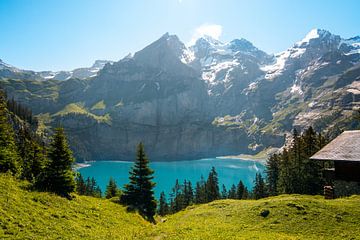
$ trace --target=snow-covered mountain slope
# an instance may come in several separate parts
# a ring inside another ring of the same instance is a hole
[[[304,39],[296,43],[291,47],[284,51],[275,55],[275,61],[271,64],[260,67],[266,73],[265,78],[270,80],[280,75],[289,68],[297,64],[296,69],[304,68],[311,64],[311,62],[329,52],[339,52],[343,54],[348,55],[356,54],[360,53],[360,37],[356,37],[348,39],[342,39],[340,36],[332,34],[325,30],[317,29],[313,29],[306,35]]]
[[[87,68],[81,68],[75,69],[71,71],[60,71],[56,72],[48,71],[43,71],[38,73],[42,78],[47,80],[51,79],[56,80],[67,80],[71,78],[75,78],[84,79],[92,77],[95,77],[100,70],[108,63],[110,64],[114,63],[112,61],[102,60],[96,60],[94,64],[91,67]]]
[[[58,72],[50,71],[42,71],[38,72],[20,69],[8,64],[4,62],[0,58],[0,77],[9,78],[15,78],[33,80],[67,80],[71,78],[75,78],[84,79],[97,76],[97,74],[107,63],[112,64],[112,61],[102,60],[96,60],[94,64],[88,68],[81,68],[75,69],[71,71],[56,71]]]

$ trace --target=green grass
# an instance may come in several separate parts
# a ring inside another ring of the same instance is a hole
[[[104,110],[106,108],[106,104],[105,104],[104,100],[102,100],[98,102],[91,107],[91,110]]]
[[[3,175],[0,178],[0,239],[132,239],[137,237],[146,228],[151,225],[136,213],[129,213],[120,205],[107,200],[81,196],[77,196],[71,201],[49,193],[30,192],[25,189],[29,186],[25,182],[19,183],[13,179]]]
[[[85,108],[84,103],[80,102],[76,103],[73,103],[66,105],[63,109],[56,113],[51,116],[53,117],[60,116],[64,116],[73,113],[87,115],[87,116],[92,118],[99,122],[105,123],[110,125],[112,120],[110,114],[101,115],[97,115],[89,112],[87,108]]]
[[[70,113],[84,114],[88,114],[87,110],[85,108],[83,103],[73,103],[66,105],[62,110],[54,114],[53,116],[62,116],[66,115]]]
[[[191,206],[181,212],[161,218],[157,216],[158,224],[153,225],[145,221],[136,213],[129,213],[120,205],[107,200],[75,195],[75,199],[70,201],[48,193],[31,192],[26,190],[29,184],[15,180],[7,175],[1,174],[0,179],[0,239],[182,239],[277,239],[360,239],[360,196],[331,200],[325,200],[320,196],[285,195],[259,200],[220,200],[207,204]],[[270,210],[269,216],[264,217],[259,214],[264,210]]]

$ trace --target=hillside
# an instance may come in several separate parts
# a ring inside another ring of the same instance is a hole
[[[142,239],[360,239],[360,211],[359,206],[360,196],[325,201],[322,197],[318,196],[284,195],[260,200],[221,200],[206,204],[189,207],[185,210],[162,219],[158,218],[159,223],[154,226],[143,220],[138,214],[126,212],[125,208],[108,200],[76,195],[72,202],[49,193],[29,192],[26,188],[30,185],[25,182],[19,182],[3,173],[0,177],[0,239]],[[259,215],[264,210],[270,210],[269,216],[265,217]]]

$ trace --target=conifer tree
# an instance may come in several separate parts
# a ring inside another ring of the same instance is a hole
[[[119,195],[119,191],[115,180],[111,177],[110,176],[109,182],[106,188],[105,197],[108,199]]]
[[[137,148],[137,157],[129,177],[130,182],[125,185],[125,190],[121,197],[121,202],[126,205],[130,207],[138,210],[142,215],[146,217],[151,221],[153,221],[153,217],[155,213],[156,209],[156,201],[154,197],[154,189],[155,183],[152,182],[153,176],[154,171],[150,169],[148,160],[145,153],[143,144],[141,142]]]
[[[205,203],[206,201],[206,200],[205,183],[204,178],[202,175],[200,181],[196,183],[195,196],[195,202],[196,204]]]
[[[164,216],[168,214],[169,212],[169,207],[167,203],[165,193],[163,192],[161,192],[159,202],[158,214],[161,216]]]
[[[265,183],[263,178],[261,174],[262,173],[257,173],[256,176],[255,181],[255,185],[253,191],[254,198],[257,199],[263,198],[267,196]]]
[[[245,187],[244,183],[240,180],[237,186],[236,194],[236,198],[238,199],[242,199],[244,194],[245,188]]]
[[[193,198],[194,198],[193,190],[191,182],[189,181],[184,180],[184,189],[183,187],[184,191],[184,206],[186,207],[192,204],[194,200]]]
[[[226,189],[226,187],[224,184],[222,185],[221,198],[224,199],[228,198],[228,193]]]
[[[180,185],[178,180],[177,178],[174,186],[172,190],[173,205],[172,212],[177,212],[181,210],[185,207],[184,200],[184,195],[182,191],[183,186]]]
[[[22,171],[21,178],[24,179],[28,180],[32,182],[36,182],[40,176],[40,175],[44,170],[47,161],[45,153],[44,148],[40,146],[37,142],[32,139],[22,139],[25,143],[25,151],[23,156],[21,153],[22,161]]]
[[[62,196],[69,197],[69,194],[75,190],[75,175],[71,165],[75,162],[71,151],[69,148],[63,128],[56,128],[55,133],[50,144],[49,153],[48,152],[49,161],[45,169],[44,177],[42,179],[39,186],[47,191],[50,191]]]
[[[293,172],[292,170],[294,167],[293,161],[291,161],[290,155],[287,149],[284,149],[281,155],[281,160],[279,166],[279,179],[277,185],[277,192],[280,194],[284,193],[291,194],[295,192],[294,184],[295,184],[293,180],[292,179]]]
[[[96,197],[101,198],[102,196],[102,192],[100,186],[96,185],[98,186],[96,187],[94,197]]]
[[[20,173],[20,159],[14,138],[14,132],[12,127],[9,122],[8,115],[8,111],[6,105],[5,95],[1,89],[0,92],[0,173],[3,172],[3,173],[8,171],[15,175]]]
[[[269,194],[269,195],[273,196],[277,195],[278,186],[279,174],[280,157],[278,154],[274,154],[270,156],[266,163],[266,171],[267,183]]]
[[[228,198],[231,199],[236,199],[237,197],[236,192],[236,188],[235,184],[232,184],[232,185],[228,193]]]
[[[244,191],[242,197],[242,199],[248,199],[249,197],[249,192],[246,186],[245,185]]]
[[[209,174],[206,184],[206,189],[205,187],[206,193],[206,198],[207,202],[210,202],[215,200],[220,199],[220,195],[218,181],[218,176],[216,171],[214,167],[213,166]]]
[[[86,194],[86,190],[87,190],[85,182],[82,175],[80,174],[82,173],[77,173],[76,182],[76,192],[80,195],[84,195]]]

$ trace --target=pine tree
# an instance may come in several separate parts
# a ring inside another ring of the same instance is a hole
[[[97,184],[97,188],[96,186],[94,196],[95,197],[101,198],[102,197],[102,193],[101,189]]]
[[[267,165],[267,171],[268,175],[267,177],[270,194],[285,193],[290,194],[294,193],[303,194],[318,194],[322,192],[322,188],[324,181],[321,175],[322,165],[317,161],[313,161],[309,159],[315,152],[325,145],[326,139],[320,134],[316,134],[312,127],[309,127],[300,137],[295,129],[294,131],[293,138],[293,144],[289,147],[283,150],[283,152],[279,154],[271,156]],[[276,187],[278,191],[274,191]]]
[[[36,182],[40,176],[41,173],[43,172],[46,165],[47,161],[45,153],[44,148],[40,146],[37,142],[30,138],[31,139],[23,139],[25,145],[23,154],[20,153],[22,160],[22,171],[21,178],[32,182]]]
[[[184,180],[184,189],[183,187],[184,191],[184,203],[185,207],[186,207],[192,204],[194,200],[194,197],[192,185],[190,181],[188,181]]]
[[[262,173],[257,173],[256,176],[255,181],[255,185],[253,191],[254,198],[257,199],[263,198],[267,196],[265,183],[263,178],[261,174]]]
[[[228,193],[226,189],[226,187],[224,184],[222,185],[221,198],[224,199],[228,198]]]
[[[269,195],[273,196],[277,195],[278,186],[279,174],[280,157],[278,154],[274,154],[270,156],[266,163],[266,171],[267,183],[269,194]]]
[[[235,184],[232,184],[232,185],[228,193],[228,198],[231,199],[236,199],[237,197],[236,191],[236,187]]]
[[[106,188],[105,197],[108,199],[119,195],[119,191],[115,180],[111,177],[110,176],[109,182]]]
[[[71,151],[69,148],[63,128],[56,128],[52,141],[50,144],[49,153],[48,152],[49,161],[45,169],[44,176],[40,182],[40,188],[50,191],[62,196],[69,197],[69,194],[75,190],[75,184],[74,173],[72,169],[72,164],[74,163],[74,159]]]
[[[212,167],[207,180],[206,185],[205,192],[206,190],[206,198],[207,202],[210,202],[215,200],[220,199],[220,195],[218,181],[218,176],[216,171],[214,167]]]
[[[205,182],[203,177],[202,175],[200,181],[196,183],[195,196],[195,202],[196,204],[205,203],[206,201],[205,183]]]
[[[19,174],[21,169],[20,164],[20,159],[14,138],[14,132],[12,127],[9,122],[8,115],[8,111],[6,105],[5,94],[0,89],[0,173],[3,172],[3,173],[8,171],[15,175],[15,174]]]
[[[177,178],[174,186],[172,190],[173,205],[172,212],[177,212],[181,210],[185,207],[184,199],[184,195],[182,191],[183,186],[180,185],[178,180]]]
[[[92,182],[90,178],[91,177],[87,177],[87,178],[85,182],[86,192],[85,190],[85,195],[90,196],[94,195],[93,194],[93,191]]]
[[[279,179],[277,185],[278,189],[277,190],[278,194],[285,194],[283,193],[290,194],[295,193],[295,189],[294,186],[295,182],[292,180],[293,170],[294,166],[293,161],[291,161],[290,155],[287,149],[284,149],[281,155],[281,160],[279,166]]]
[[[244,191],[242,197],[242,199],[248,199],[249,197],[249,192],[246,186],[245,185]]]
[[[244,183],[240,180],[237,186],[236,194],[236,198],[238,199],[242,199],[244,194],[245,188],[245,187]]]
[[[137,148],[137,157],[134,165],[130,173],[130,183],[125,185],[125,190],[121,198],[121,202],[126,205],[130,206],[132,208],[136,209],[143,215],[152,221],[156,210],[156,201],[154,197],[154,191],[155,183],[152,182],[153,176],[154,171],[149,168],[149,162],[145,154],[144,147],[142,143],[140,143]]]
[[[165,215],[169,214],[169,207],[167,203],[165,193],[163,192],[161,192],[159,202],[158,214],[161,216],[165,216]]]
[[[77,173],[76,182],[76,192],[80,195],[86,195],[86,190],[87,190],[85,182],[82,175],[80,174],[82,173]]]

